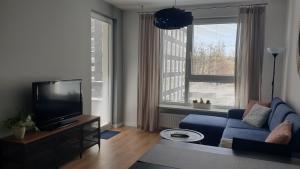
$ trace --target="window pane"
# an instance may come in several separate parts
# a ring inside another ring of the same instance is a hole
[[[224,106],[234,106],[235,102],[235,98],[234,93],[235,88],[234,83],[217,83],[199,82],[190,82],[189,85],[189,90],[190,88],[189,95],[189,101],[191,102],[195,99],[200,100],[202,97],[206,102],[206,100],[210,100],[213,105]]]
[[[108,23],[102,21],[95,18],[91,18],[91,92],[92,110],[91,114],[97,116],[101,116],[101,126],[107,125],[111,123],[111,115],[110,108],[111,106],[109,102],[110,98],[109,93],[110,86],[109,81],[110,76],[109,71],[109,59],[112,47],[111,40],[112,26]]]
[[[163,51],[167,51],[163,53],[162,60],[161,89],[161,102],[184,102],[185,78],[185,65],[186,55],[185,51],[186,47],[186,40],[187,28],[176,30],[163,30]]]
[[[234,76],[235,64],[235,54],[236,42],[237,24],[233,23],[228,24],[218,24],[196,25],[194,26],[193,43],[193,53],[191,57],[191,71],[192,75],[219,75]]]

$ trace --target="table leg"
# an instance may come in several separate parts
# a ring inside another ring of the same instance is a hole
[[[101,131],[100,122],[100,118],[98,118],[98,141],[97,139],[98,143],[98,147],[100,151],[100,138],[101,140],[100,136],[101,137],[100,133]]]

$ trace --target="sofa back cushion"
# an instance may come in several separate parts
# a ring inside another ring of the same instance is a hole
[[[294,113],[294,111],[286,104],[279,104],[276,108],[272,116],[272,118],[269,125],[269,128],[271,131],[276,127],[282,122],[284,121],[288,114]]]
[[[280,99],[281,98],[276,97],[272,100],[271,104],[271,108],[272,110],[270,114],[269,115],[268,122],[269,127],[274,113],[278,105],[285,103]]]
[[[295,152],[300,152],[300,115],[294,114],[289,114],[286,118],[286,120],[292,123],[293,125],[292,134],[292,138],[290,144],[292,146],[292,150]]]

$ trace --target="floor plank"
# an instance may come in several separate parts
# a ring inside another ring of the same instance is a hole
[[[121,133],[108,140],[101,140],[101,148],[99,152],[98,147],[99,146],[95,146],[86,151],[83,155],[82,159],[75,159],[69,163],[62,167],[62,169],[127,169],[135,162],[146,152],[154,145],[159,142],[160,138],[159,133],[154,133],[144,132],[139,130],[135,128],[125,127],[121,127],[123,128],[112,129],[120,132]]]

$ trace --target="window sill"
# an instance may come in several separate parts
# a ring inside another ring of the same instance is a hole
[[[164,104],[160,104],[159,106],[160,112],[164,112],[166,111],[170,112],[171,111],[177,114],[197,114],[210,115],[223,116],[227,116],[228,112],[229,109],[221,109],[212,107],[211,109],[204,109],[194,108],[193,106],[183,105],[176,105]]]

